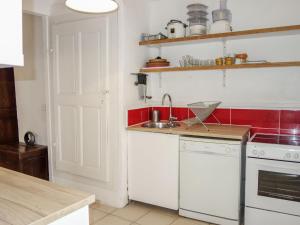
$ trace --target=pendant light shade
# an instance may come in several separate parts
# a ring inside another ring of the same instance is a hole
[[[66,6],[76,11],[87,13],[107,13],[112,12],[118,9],[118,4],[113,0],[66,0],[65,5],[66,3]]]

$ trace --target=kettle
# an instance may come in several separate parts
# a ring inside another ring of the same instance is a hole
[[[166,29],[168,34],[168,38],[176,38],[185,37],[186,35],[186,31],[187,25],[181,21],[179,20],[170,20],[170,21],[167,25]]]

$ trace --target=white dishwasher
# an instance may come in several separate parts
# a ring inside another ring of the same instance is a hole
[[[212,223],[224,225],[237,225],[241,223],[241,212],[243,200],[242,187],[241,183],[243,179],[242,156],[242,152],[244,149],[244,142],[215,139],[181,137],[180,142],[180,206],[179,215]]]

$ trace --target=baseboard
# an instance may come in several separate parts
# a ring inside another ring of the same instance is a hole
[[[210,223],[226,225],[239,225],[239,221],[236,221],[223,218],[213,216],[205,214],[194,212],[182,209],[179,209],[179,215],[185,217],[194,219]]]

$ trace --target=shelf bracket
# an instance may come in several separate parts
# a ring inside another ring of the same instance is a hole
[[[225,39],[222,40],[223,48],[223,57],[226,57],[228,53],[227,52],[227,40]]]
[[[226,39],[222,39],[223,49],[223,55],[224,59],[226,57],[228,53],[227,52],[227,43]],[[223,74],[223,81],[222,81],[224,89],[226,87],[227,73],[227,71],[226,70],[222,70]]]
[[[226,85],[227,77],[227,71],[226,70],[222,70],[223,72],[223,87],[225,88],[227,84]]]
[[[162,48],[160,44],[158,47],[158,56],[161,57],[162,57]]]
[[[159,79],[159,87],[161,90],[162,86],[162,74],[161,71],[158,75]]]
[[[162,86],[162,72],[159,72],[158,77],[159,75],[159,87],[161,90]],[[160,44],[158,47],[158,53],[159,57],[162,57],[162,48]]]

